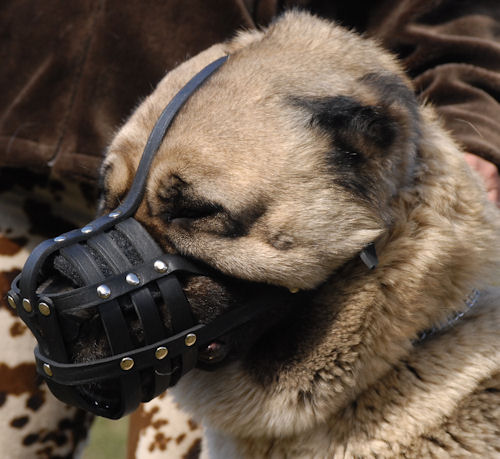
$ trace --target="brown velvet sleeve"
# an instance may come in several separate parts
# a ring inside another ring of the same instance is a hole
[[[418,92],[422,98],[431,102],[437,109],[447,127],[466,150],[500,165],[500,3],[496,0],[398,0],[381,2],[382,6],[372,13],[367,28],[368,32],[382,40],[385,45],[397,52],[404,62]]]
[[[106,0],[79,0],[64,2],[57,0],[0,1],[0,167],[28,168],[44,175],[69,178],[82,183],[95,183],[104,151],[114,132],[132,111],[142,97],[148,95],[167,70],[211,45],[229,38],[240,28],[254,25],[243,0]]]

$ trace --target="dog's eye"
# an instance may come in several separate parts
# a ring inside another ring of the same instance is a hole
[[[220,206],[210,203],[199,203],[195,204],[192,204],[188,206],[181,206],[177,208],[174,208],[169,211],[164,212],[163,217],[164,221],[170,222],[177,219],[187,219],[191,220],[200,219],[212,216],[216,214],[221,211]]]

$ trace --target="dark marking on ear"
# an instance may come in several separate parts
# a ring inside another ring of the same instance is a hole
[[[326,154],[327,163],[332,169],[332,181],[337,185],[352,192],[357,196],[369,202],[376,198],[374,178],[371,172],[371,158],[383,156],[394,141],[397,135],[397,124],[389,115],[384,107],[364,105],[352,97],[340,95],[319,99],[311,99],[295,101],[301,106],[306,108],[311,114],[311,126],[319,128],[330,135],[332,142],[331,148]]]
[[[419,104],[414,92],[405,82],[402,78],[397,75],[389,73],[369,73],[360,78],[359,81],[364,84],[375,90],[382,101],[387,104],[397,104],[405,108],[408,112],[410,116],[410,124],[413,133],[418,137],[420,133],[420,126]]]
[[[369,143],[380,149],[388,148],[393,142],[397,133],[396,124],[385,107],[381,105],[374,106],[364,105],[352,97],[340,95],[338,96],[315,99],[296,99],[296,103],[312,112],[311,125],[319,127],[332,135],[335,143],[342,151],[357,152],[358,160],[361,153],[359,146]]]

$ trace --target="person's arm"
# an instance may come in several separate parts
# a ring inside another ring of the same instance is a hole
[[[500,208],[500,178],[497,166],[494,164],[476,155],[469,153],[465,153],[465,159],[471,168],[477,171],[482,178],[483,178],[489,199],[493,202]]]

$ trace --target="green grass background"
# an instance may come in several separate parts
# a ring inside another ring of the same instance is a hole
[[[82,459],[126,459],[127,436],[129,419],[128,417],[115,421],[103,418],[96,417],[90,432],[89,444],[85,450]]]

